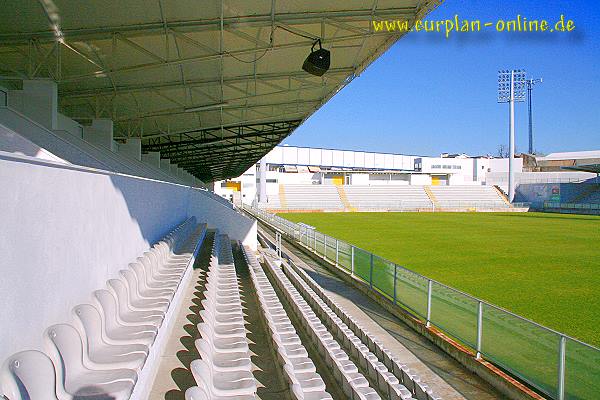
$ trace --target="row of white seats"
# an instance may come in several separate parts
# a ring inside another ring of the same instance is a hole
[[[0,377],[4,394],[9,400],[64,400],[94,398],[128,399],[148,356],[169,305],[190,262],[205,233],[205,225],[197,225],[194,216],[179,226],[125,270],[120,270],[121,278],[107,281],[108,288],[93,292],[96,305],[82,304],[73,308],[74,324],[55,324],[45,331],[44,336],[48,355],[40,351],[30,350],[17,353],[8,358],[1,369]]]
[[[374,185],[370,186],[354,185],[346,185],[344,188],[348,200],[352,206],[360,209],[379,208],[431,208],[431,202],[422,186],[400,185]]]
[[[285,274],[305,298],[329,328],[350,353],[359,361],[359,365],[367,371],[370,378],[376,382],[381,392],[386,394],[388,399],[409,399],[415,397],[420,400],[439,400],[425,384],[421,383],[419,377],[410,371],[407,366],[403,364],[371,334],[360,326],[358,322],[348,314],[329,297],[325,294],[320,286],[303,270],[297,266],[291,267],[291,263],[284,263],[283,266]]]
[[[324,381],[317,372],[314,364],[310,358],[297,333],[272,286],[253,253],[249,248],[244,248],[244,253],[259,300],[263,314],[266,320],[273,344],[276,350],[279,361],[283,368],[293,398],[297,400],[323,400],[332,399],[331,395],[327,393]]]
[[[298,184],[296,185],[285,185],[284,190],[287,209],[343,209],[344,206],[341,200],[336,185],[312,185]]]
[[[238,281],[233,258],[231,243],[226,235],[215,235],[212,255],[208,271],[206,275],[205,297],[202,301],[203,309],[199,312],[202,320],[197,327],[202,337],[194,342],[202,359],[193,360],[190,367],[197,385],[188,389],[185,394],[186,400],[230,399],[249,400],[254,399],[257,389],[256,382],[251,372],[252,368]]]
[[[431,186],[431,191],[436,199],[438,206],[443,207],[472,206],[485,206],[499,208],[507,208],[508,206],[494,187],[490,186]]]
[[[377,392],[370,386],[368,381],[359,371],[357,366],[351,361],[349,356],[341,347],[309,305],[291,283],[280,267],[275,265],[266,257],[269,270],[278,286],[305,329],[329,368],[331,368],[334,376],[347,398],[354,400],[358,399],[365,400],[377,400],[381,399]]]

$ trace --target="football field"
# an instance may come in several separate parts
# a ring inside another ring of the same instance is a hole
[[[291,214],[280,215],[294,222],[303,222],[316,227],[320,231],[378,255],[419,273],[596,346],[600,344],[600,217],[592,216],[537,213],[313,213]]]

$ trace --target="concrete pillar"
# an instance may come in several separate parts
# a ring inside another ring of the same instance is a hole
[[[142,160],[141,149],[141,139],[137,138],[129,138],[125,144],[119,144],[119,152],[130,158],[140,161]]]
[[[177,164],[171,163],[170,166],[170,174],[175,177],[177,177],[177,168],[178,170]]]
[[[266,156],[260,160],[259,177],[259,202],[262,203],[266,203],[267,201],[266,190],[266,170],[267,166],[266,161]]]
[[[87,141],[93,144],[107,148],[114,151],[113,138],[113,121],[109,119],[94,119],[91,126],[84,127],[83,137]]]
[[[43,79],[38,79],[34,80],[23,80],[23,91],[10,91],[9,104],[46,128],[51,130],[58,129],[58,97],[57,86],[54,81]]]
[[[160,169],[167,173],[168,174],[170,174],[170,163],[168,159],[160,159],[160,163],[159,165]]]
[[[2,86],[0,86],[0,107],[3,107],[8,106],[8,96],[9,90]]]
[[[146,163],[156,168],[160,168],[160,152],[149,152],[146,154],[142,154],[141,157],[142,162]]]

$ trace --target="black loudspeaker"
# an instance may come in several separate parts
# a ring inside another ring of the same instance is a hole
[[[322,76],[329,69],[330,65],[330,51],[322,48],[320,40],[316,41],[311,48],[311,52],[306,59],[303,64],[302,69],[307,72],[313,75],[318,76]],[[314,50],[314,48],[317,43],[319,44],[319,50]]]

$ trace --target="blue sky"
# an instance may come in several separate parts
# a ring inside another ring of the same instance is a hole
[[[461,18],[495,21],[499,19],[510,20],[520,14],[530,19],[557,20],[561,14],[575,22],[576,30],[569,33],[499,33],[491,31],[476,33],[454,33],[446,40],[443,34],[414,32],[404,37],[296,130],[284,143],[292,145],[335,148],[427,155],[437,155],[442,152],[465,152],[471,154],[496,154],[499,144],[508,144],[508,105],[496,103],[497,70],[509,68],[523,68],[535,77],[543,77],[544,82],[534,88],[534,124],[535,148],[543,153],[600,149],[600,3],[596,0],[559,1],[555,0],[447,0],[426,19],[452,19],[456,13]],[[517,151],[527,151],[527,103],[516,103]]]

